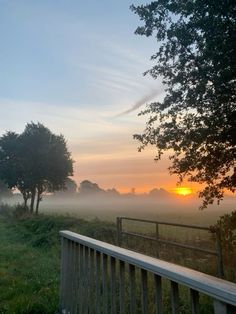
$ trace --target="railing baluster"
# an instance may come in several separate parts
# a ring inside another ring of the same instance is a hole
[[[163,313],[162,298],[162,281],[161,276],[155,274],[154,277],[155,293],[156,312],[156,314],[161,314]]]
[[[67,274],[66,279],[66,305],[65,307],[67,311],[69,310],[70,294],[70,242],[72,242],[68,240],[67,242],[66,263],[66,270]]]
[[[172,314],[179,314],[179,293],[178,284],[176,282],[172,281],[171,282],[171,300]]]
[[[79,279],[80,281],[79,274],[79,244],[77,243],[75,243],[75,264],[76,262],[75,269],[75,300],[76,305],[75,309],[75,313],[78,313],[79,309],[78,307],[79,303]]]
[[[147,296],[147,271],[143,269],[141,269],[141,287],[142,303],[142,314],[144,314],[148,313],[148,309]]]
[[[84,285],[84,292],[85,290],[84,299],[84,313],[86,314],[88,313],[89,295],[89,253],[88,248],[89,247],[85,246],[84,251],[84,278],[85,276]]]
[[[224,303],[218,300],[214,300],[213,302],[214,306],[214,314],[227,314],[227,305]],[[234,311],[233,313],[235,313]]]
[[[75,295],[76,289],[76,271],[75,266],[76,268],[75,257],[76,257],[75,252],[75,242],[72,242],[71,247],[71,281],[71,300],[72,304],[71,308],[71,312],[74,313],[76,312],[76,293]]]
[[[84,247],[85,246],[81,245],[79,247],[79,261],[80,265],[79,276],[80,297],[79,304],[79,313],[83,313],[84,307],[84,275],[85,277],[84,268]]]
[[[119,264],[119,285],[120,293],[119,298],[120,310],[120,314],[124,314],[125,312],[125,263],[122,261],[120,261]]]
[[[70,313],[71,311],[72,300],[71,291],[71,278],[72,280],[71,261],[72,251],[71,249],[72,245],[72,241],[69,240],[68,243],[68,251],[67,256],[68,254],[67,265],[67,270],[68,274],[67,283],[67,298],[68,302],[66,308]]]
[[[96,296],[95,300],[96,304],[96,313],[98,314],[101,312],[101,308],[100,291],[100,276],[101,268],[100,270],[101,264],[101,255],[97,250],[96,253]]]
[[[108,294],[107,271],[108,271],[107,266],[107,255],[105,254],[103,254],[103,262],[102,266],[103,270],[102,272],[103,282],[103,314],[108,314]]]
[[[111,280],[111,290],[110,288],[111,294],[111,313],[116,314],[116,259],[112,257],[110,259],[111,272],[110,276]]]
[[[131,314],[135,314],[136,312],[136,293],[135,276],[135,266],[131,264],[129,264],[129,276],[130,294],[130,312]]]
[[[132,314],[136,314],[139,310],[139,299],[136,294],[139,296],[139,288],[136,292],[136,269],[141,269],[141,278],[138,282],[141,288],[141,296],[142,314],[146,313],[153,312],[152,304],[148,304],[148,286],[151,291],[151,286],[148,285],[149,273],[154,274],[154,285],[156,309],[156,314],[163,314],[162,301],[162,278],[170,280],[171,288],[171,302],[172,314],[178,314],[181,310],[179,296],[179,284],[190,289],[191,312],[194,314],[199,314],[199,292],[212,297],[214,304],[214,314],[220,314],[233,313],[236,302],[236,284],[176,265],[169,263],[121,248],[93,239],[67,231],[64,231],[60,233],[63,237],[62,241],[60,299],[60,313],[73,314],[91,314],[95,313],[95,306],[97,314],[119,313],[123,314],[127,311]],[[119,311],[117,308],[116,290],[118,287],[116,284],[116,261],[119,261]],[[128,264],[129,296],[129,304],[125,295],[126,286],[125,269]],[[110,280],[108,280],[108,260],[109,262],[109,276]],[[94,257],[96,251],[96,260]]]
[[[90,282],[89,283],[90,287],[89,302],[89,313],[95,313],[95,306],[94,299],[95,293],[94,288],[95,284],[94,275],[94,250],[92,249],[90,249],[90,274],[89,278]]]
[[[198,291],[191,289],[190,290],[190,294],[191,306],[192,314],[198,314],[200,313],[199,304],[199,295]]]

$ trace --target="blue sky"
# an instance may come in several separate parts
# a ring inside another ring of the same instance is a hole
[[[155,85],[151,79],[143,78],[142,74],[149,66],[148,58],[155,49],[154,41],[149,39],[143,39],[133,34],[139,20],[129,9],[130,1],[1,1],[0,19],[1,23],[1,40],[3,44],[1,50],[1,68],[4,75],[1,75],[1,97],[27,101],[44,102],[61,106],[70,105],[75,107],[82,106],[90,107],[99,106],[110,108],[112,104],[119,104],[133,101],[144,93],[149,91],[150,87]]]
[[[133,34],[140,22],[129,8],[132,3],[138,4],[142,1],[55,1],[8,1],[0,0],[0,36],[1,40],[0,57],[0,112],[1,116],[0,133],[10,130],[21,132],[28,121],[42,122],[54,132],[64,134],[75,162],[75,177],[77,182],[88,178],[106,188],[114,186],[121,190],[128,190],[134,186],[141,191],[153,186],[170,188],[170,178],[166,171],[167,163],[166,158],[157,166],[153,163],[154,151],[148,150],[141,154],[137,152],[137,144],[132,138],[132,134],[141,132],[144,127],[145,119],[137,116],[139,109],[118,117],[118,114],[131,108],[141,99],[155,91],[155,99],[163,98],[163,88],[159,80],[154,80],[148,76],[143,77],[142,73],[153,65],[149,58],[156,50],[157,44],[154,38],[144,38]]]

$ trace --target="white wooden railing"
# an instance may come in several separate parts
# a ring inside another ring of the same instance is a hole
[[[200,313],[201,306],[201,300],[206,301],[202,295],[209,296],[213,303],[211,312],[217,314],[236,313],[236,284],[180,266],[112,245],[68,231],[60,231],[62,239],[61,268],[60,313],[67,314],[79,313],[84,314],[100,313],[104,314],[117,313],[144,313],[148,314],[155,313],[195,313]]]

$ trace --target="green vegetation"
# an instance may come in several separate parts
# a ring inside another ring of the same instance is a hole
[[[28,200],[30,200],[30,213],[34,212],[38,213],[39,208],[39,204],[42,199],[43,193],[57,191],[63,189],[67,178],[73,174],[73,162],[70,154],[68,151],[65,139],[62,135],[55,135],[47,128],[43,124],[27,123],[23,133],[19,134],[9,131],[0,137],[0,179],[6,184],[9,189],[13,189],[17,188],[23,196],[25,207],[27,207]]]
[[[67,216],[29,216],[20,205],[15,211],[11,207],[5,206],[0,207],[0,273],[0,314],[26,313],[39,314],[56,313],[58,308],[59,294],[60,251],[59,230],[68,229],[76,231],[88,236],[97,238],[106,241],[114,242],[115,238],[115,225],[111,223],[102,222],[98,220],[88,222],[82,219],[74,218]]]
[[[155,79],[161,78],[165,88],[165,96],[163,100],[152,103],[140,115],[148,115],[146,127],[143,133],[134,135],[140,142],[142,149],[149,145],[156,147],[156,160],[160,159],[164,152],[170,155],[171,162],[170,173],[178,175],[180,183],[184,178],[204,185],[198,196],[203,197],[202,209],[212,203],[216,199],[219,203],[227,190],[234,193],[236,185],[235,151],[236,147],[235,134],[235,124],[236,110],[235,101],[236,69],[235,56],[236,52],[235,39],[236,22],[235,17],[235,5],[233,1],[206,1],[202,0],[196,1],[156,0],[143,5],[131,6],[131,8],[140,18],[142,25],[136,29],[136,34],[154,37],[153,41],[157,43],[156,52],[150,57],[154,64],[151,69],[146,72]]]
[[[30,215],[28,211],[23,207],[19,205],[15,208],[4,205],[0,205],[0,297],[0,314],[25,313],[25,314],[50,313],[57,313],[59,300],[60,249],[59,231],[67,229],[107,242],[114,244],[116,243],[116,225],[111,222],[107,222],[96,219],[88,221],[80,218],[67,215]],[[164,248],[161,258],[214,274],[214,263],[207,257],[203,260],[200,266],[195,262],[201,257],[196,253],[187,258],[187,252],[179,252],[179,250]],[[147,241],[132,239],[129,241],[124,240],[124,245],[137,251],[148,254],[155,254],[156,250],[155,244]],[[189,241],[193,241],[196,235],[201,245],[209,243],[206,235],[192,234],[187,237],[187,233],[178,232],[178,228],[171,234],[163,229],[161,235],[168,238],[174,234],[175,239]],[[189,313],[189,308],[187,302],[189,297],[187,289],[181,287],[181,304],[182,313]],[[141,232],[145,234],[152,234],[152,229],[145,227],[141,228],[137,226],[129,224],[124,227],[128,229]],[[201,296],[203,313],[211,313],[212,309],[208,297]],[[168,310],[169,305],[169,282],[164,281],[164,297],[163,302]],[[149,274],[149,285],[150,297],[152,299],[153,283]],[[235,281],[235,270],[231,267],[232,273],[228,272]],[[225,224],[228,224],[229,216],[226,217]],[[221,223],[223,223],[223,218],[220,219]]]

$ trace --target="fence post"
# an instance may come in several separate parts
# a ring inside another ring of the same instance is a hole
[[[224,277],[223,262],[222,250],[221,241],[221,232],[220,228],[216,230],[216,243],[217,259],[217,273],[220,278],[222,278]]]
[[[118,217],[117,217],[116,221],[117,227],[117,244],[120,248],[122,245],[122,218]]]
[[[156,241],[157,239],[156,244],[156,257],[159,258],[159,252],[160,246],[158,241],[159,239],[159,226],[157,222],[156,224]]]

